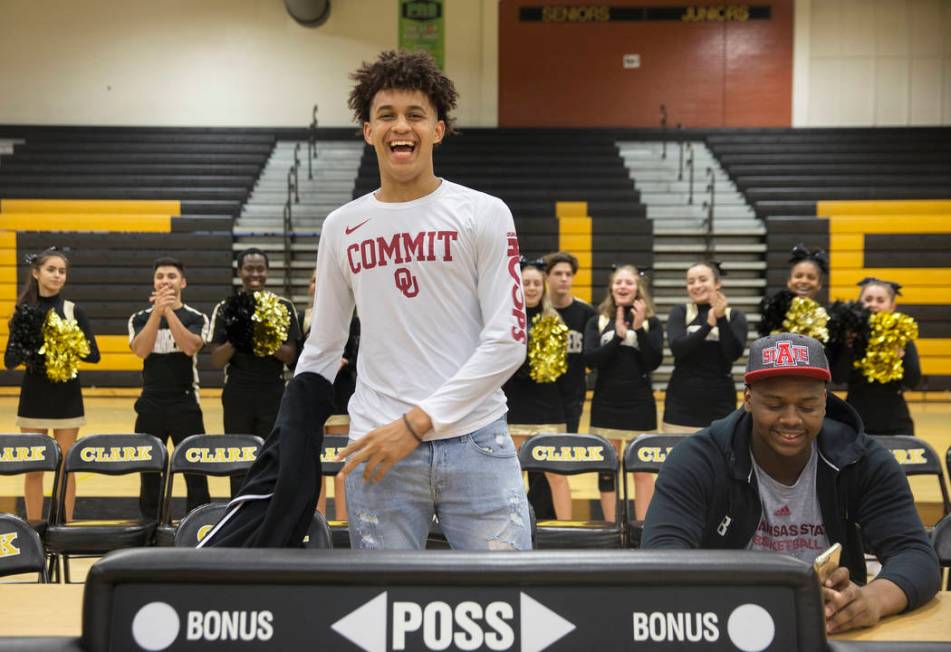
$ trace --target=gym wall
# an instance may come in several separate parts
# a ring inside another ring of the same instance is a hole
[[[694,7],[681,0],[613,0],[609,3],[572,1],[571,6],[584,6],[588,9],[565,21],[551,10],[555,3],[534,20],[531,9],[547,5],[537,0],[501,0],[499,23],[499,126],[554,126],[657,127],[659,104],[668,105],[670,127],[679,122],[692,127],[789,126],[792,118],[793,0],[767,0],[724,8],[748,7],[748,19],[722,11],[710,18],[693,21]],[[654,20],[624,20],[625,9],[632,13],[649,6],[656,9]],[[624,68],[624,56],[630,54],[640,55],[640,68]],[[761,20],[754,9],[767,8],[770,17]],[[657,7],[669,7],[669,15],[659,20]],[[604,22],[601,11],[610,12],[610,19]]]
[[[309,122],[313,104],[319,104],[321,126],[349,126],[353,123],[345,102],[351,86],[348,74],[363,61],[373,59],[380,50],[397,47],[397,0],[333,0],[330,18],[319,29],[302,28],[288,15],[281,0],[164,0],[157,2],[142,0],[86,0],[79,2],[64,0],[3,0],[0,11],[0,124],[154,125],[171,126],[302,126]],[[446,1],[446,68],[462,96],[457,116],[463,125],[494,126],[496,121],[496,0]]]
[[[755,6],[771,6],[771,20],[704,24],[654,23],[542,25],[516,22],[519,6],[544,6],[543,0],[446,0],[446,68],[460,92],[459,123],[464,126],[561,125],[656,126],[658,104],[668,103],[671,122],[694,126],[845,126],[951,124],[951,38],[951,2],[940,0],[760,0]],[[0,124],[81,124],[197,126],[299,126],[308,122],[312,104],[319,104],[321,126],[351,126],[346,104],[351,69],[397,43],[397,0],[334,0],[330,20],[316,30],[298,26],[278,0],[128,1],[3,0],[0,13]],[[688,6],[683,0],[613,0],[609,6]],[[642,54],[641,69],[624,71],[621,58],[628,53]],[[565,4],[594,5],[590,0],[566,0]]]
[[[795,45],[793,126],[899,126],[951,124],[951,3],[944,0],[795,0]]]

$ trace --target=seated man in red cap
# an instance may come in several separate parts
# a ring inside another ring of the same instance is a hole
[[[882,617],[914,608],[932,599],[940,585],[938,560],[919,519],[905,475],[890,452],[864,433],[860,417],[851,407],[828,391],[829,367],[821,344],[808,336],[784,333],[758,339],[750,347],[743,407],[692,436],[672,450],[661,471],[645,522],[642,549],[744,549],[780,552],[811,564],[821,552],[836,543],[842,544],[841,564],[822,584],[827,630],[830,634],[876,624]],[[882,561],[881,573],[867,583],[864,543]]]

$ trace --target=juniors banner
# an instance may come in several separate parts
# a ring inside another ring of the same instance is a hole
[[[399,0],[400,13],[399,18],[399,48],[409,50],[425,50],[431,54],[441,69],[445,69],[444,62],[445,40],[444,5],[443,0]]]

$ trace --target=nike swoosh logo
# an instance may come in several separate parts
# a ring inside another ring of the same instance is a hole
[[[346,235],[349,235],[364,225],[372,219],[371,217],[363,222],[352,227],[349,226],[345,228]]]

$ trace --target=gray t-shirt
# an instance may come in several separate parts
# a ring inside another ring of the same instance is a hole
[[[749,550],[763,550],[781,553],[811,563],[829,545],[816,491],[816,472],[818,461],[817,447],[813,441],[810,459],[794,485],[788,486],[775,480],[760,468],[751,454],[758,483],[762,510],[761,520],[748,546]]]

